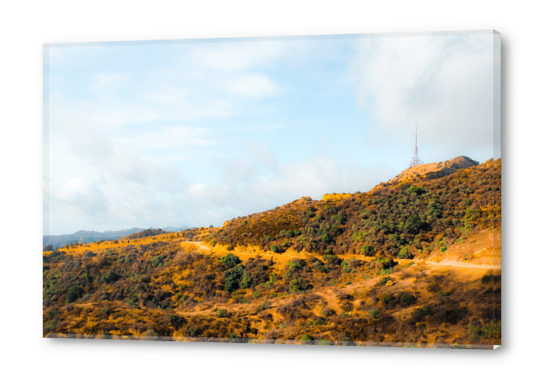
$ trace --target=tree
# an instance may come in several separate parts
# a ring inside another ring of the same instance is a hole
[[[225,285],[225,289],[230,293],[238,289],[239,287],[239,281],[242,280],[244,272],[244,267],[240,264],[239,264],[226,272]]]
[[[278,245],[272,245],[271,247],[271,251],[275,253],[279,253],[282,252],[282,247]]]
[[[227,255],[221,258],[221,263],[222,263],[231,268],[232,268],[240,263],[240,259],[236,256],[231,253],[228,253]]]
[[[43,251],[53,251],[54,249],[53,245],[49,244],[45,246],[44,245]]]
[[[77,300],[82,297],[84,293],[83,289],[76,285],[74,285],[68,289],[66,296],[66,303],[71,303]]]
[[[380,313],[380,310],[378,309],[370,309],[368,312],[370,317],[374,319],[378,318]]]
[[[413,254],[410,253],[408,247],[409,246],[403,246],[398,254],[398,257],[402,259],[411,259],[413,258]]]
[[[369,256],[374,256],[375,252],[374,247],[370,245],[364,245],[361,249],[361,251],[364,255]]]
[[[422,225],[422,221],[418,214],[416,213],[412,213],[407,219],[407,229],[409,233],[413,234],[417,234],[419,231]]]

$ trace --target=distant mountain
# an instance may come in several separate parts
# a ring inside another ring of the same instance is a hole
[[[102,240],[114,240],[150,229],[159,229],[151,227],[146,229],[140,228],[134,228],[115,231],[109,231],[101,232],[80,230],[72,234],[56,235],[58,236],[50,235],[43,236],[43,246],[51,245],[55,248],[59,248],[75,242],[80,243],[89,243]],[[161,229],[166,232],[173,232],[187,229],[190,227],[184,226],[182,227],[166,227]]]

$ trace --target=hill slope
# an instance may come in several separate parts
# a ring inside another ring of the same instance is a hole
[[[379,185],[369,192],[317,201],[303,198],[272,210],[231,220],[204,238],[213,247],[216,243],[229,249],[241,246],[281,252],[291,249],[297,252],[304,251],[321,255],[330,254],[357,254],[396,257],[411,257],[421,252],[428,251],[438,244],[445,246],[452,243],[464,233],[475,228],[487,228],[493,225],[500,226],[500,161],[489,161],[479,166],[464,156],[450,161],[407,170],[387,183]]]
[[[221,228],[196,228],[180,232],[149,235],[138,234],[115,241],[74,245],[44,255],[43,320],[45,337],[196,340],[202,341],[344,345],[492,348],[500,343],[500,161],[463,168],[439,178],[415,177],[408,184],[402,181],[365,193],[319,201],[303,198],[272,210],[229,221]]]

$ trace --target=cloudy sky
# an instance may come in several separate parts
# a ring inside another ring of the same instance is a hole
[[[305,195],[319,200],[324,193],[365,191],[403,171],[413,154],[414,133],[417,122],[420,158],[426,162],[444,161],[463,154],[481,162],[493,158],[493,33],[456,34],[229,39],[83,44],[55,44],[44,47],[44,234],[72,233],[80,229],[102,231],[134,227],[197,226],[221,225],[226,219],[274,208]]]

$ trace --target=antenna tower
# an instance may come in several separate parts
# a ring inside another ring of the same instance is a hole
[[[410,168],[423,164],[423,161],[420,160],[418,155],[417,136],[417,122],[416,124],[415,144],[414,149],[414,155],[410,162],[409,163],[409,168]]]

